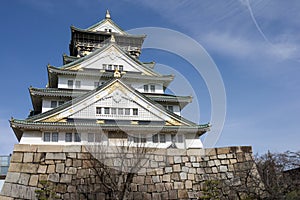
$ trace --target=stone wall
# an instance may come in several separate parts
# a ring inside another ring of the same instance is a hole
[[[129,198],[134,199],[196,199],[200,197],[204,194],[205,183],[209,180],[216,180],[228,183],[228,191],[230,185],[239,186],[243,186],[246,177],[245,172],[257,173],[252,162],[252,148],[248,147],[232,147],[208,149],[191,149],[187,150],[171,149],[161,150],[153,154],[153,158],[146,167],[141,168],[138,174],[135,175],[131,184]],[[97,177],[97,174],[91,172],[92,168],[91,161],[91,155],[84,146],[69,146],[15,145],[8,173],[3,188],[1,192],[0,199],[8,200],[21,199],[36,199],[35,191],[43,186],[39,183],[43,180],[53,183],[55,193],[59,199],[87,199],[87,196],[82,194],[83,188],[85,194],[95,195],[89,199],[108,199],[109,195],[106,189],[99,184],[101,177]],[[247,180],[248,184],[252,181]]]

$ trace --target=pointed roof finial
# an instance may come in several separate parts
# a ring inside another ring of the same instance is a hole
[[[112,33],[110,40],[111,43],[115,43],[115,38],[113,34]]]
[[[106,17],[106,19],[110,19],[111,18],[109,10],[107,8],[106,13],[105,19]]]

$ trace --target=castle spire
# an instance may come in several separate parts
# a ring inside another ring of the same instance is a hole
[[[111,18],[109,10],[107,8],[106,13],[105,19],[106,17],[106,19],[110,19]]]

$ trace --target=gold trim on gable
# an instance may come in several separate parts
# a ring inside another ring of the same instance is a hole
[[[70,68],[68,68],[68,70],[72,70],[76,71],[81,70],[82,72],[81,65],[76,65]]]
[[[57,115],[51,117],[44,120],[41,121],[43,122],[57,122],[63,118],[59,117],[58,113]]]
[[[178,126],[182,125],[183,124],[173,119],[170,119],[166,121],[166,125],[173,125]],[[167,123],[168,123],[169,124],[167,124]]]

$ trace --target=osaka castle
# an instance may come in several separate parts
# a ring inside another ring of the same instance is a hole
[[[145,35],[133,35],[126,32],[117,25],[111,18],[109,11],[106,11],[105,19],[85,29],[71,26],[71,38],[69,46],[69,55],[64,54],[62,66],[47,65],[48,81],[46,88],[29,87],[29,91],[33,108],[27,119],[11,119],[10,124],[20,144],[58,145],[82,145],[92,143],[99,143],[109,146],[143,144],[150,147],[165,148],[204,148],[199,137],[208,131],[211,125],[207,124],[199,125],[186,119],[181,116],[182,109],[192,101],[192,96],[178,96],[164,93],[168,86],[174,79],[174,75],[163,75],[155,71],[155,62],[141,62],[139,58]]]

